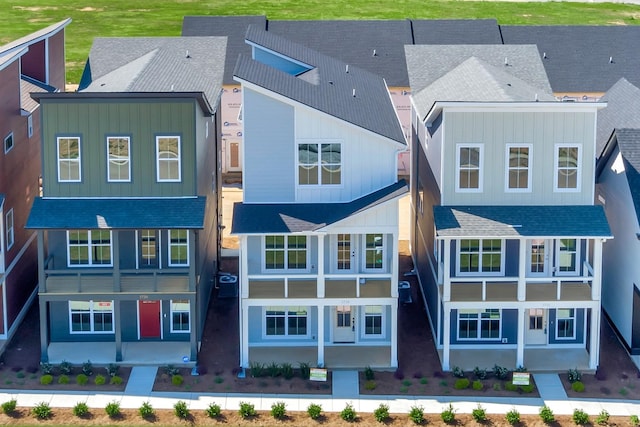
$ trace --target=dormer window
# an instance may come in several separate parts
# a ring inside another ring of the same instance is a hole
[[[302,143],[298,145],[298,184],[302,186],[313,185],[337,185],[341,184],[341,143]]]

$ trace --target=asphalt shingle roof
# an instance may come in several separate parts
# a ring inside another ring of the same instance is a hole
[[[388,90],[383,79],[373,74],[335,59],[271,33],[250,26],[247,32],[247,41],[295,60],[309,65],[314,69],[313,76],[295,76],[245,56],[239,58],[234,75],[242,81],[246,81],[330,115],[400,143],[406,144],[402,129],[389,96]]]
[[[596,154],[600,156],[615,128],[640,128],[640,89],[632,84],[627,80],[622,77],[614,86],[610,88],[600,100],[607,103],[606,107],[598,112],[597,123],[597,147]]]
[[[235,203],[231,234],[291,233],[315,231],[408,193],[406,181],[402,180],[389,186],[350,202],[344,203],[299,203],[277,204],[255,204]]]
[[[74,199],[56,199],[36,197],[34,202],[25,228],[34,229],[94,229],[98,228],[117,229],[138,229],[142,228],[165,229],[204,229],[204,218],[206,201],[206,197],[180,198],[105,199],[82,198]]]
[[[434,217],[437,235],[443,237],[516,237],[520,236],[561,237],[581,236],[586,237],[611,237],[609,226],[602,206],[508,206],[434,206]]]
[[[625,174],[629,187],[635,210],[636,215],[640,224],[640,128],[633,129],[627,128],[615,129],[615,133],[614,137],[624,161]]]

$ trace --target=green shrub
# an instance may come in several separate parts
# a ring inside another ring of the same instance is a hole
[[[211,403],[205,411],[208,417],[211,418],[216,418],[220,417],[221,413],[221,408],[218,404],[214,403]]]
[[[290,380],[294,375],[294,370],[291,364],[289,363],[283,363],[281,366],[281,373],[284,378],[288,380]]]
[[[281,373],[281,368],[279,364],[275,362],[272,362],[267,368],[269,376],[273,378],[280,376],[282,372]]]
[[[424,421],[424,408],[421,406],[412,406],[410,409],[409,415],[409,419],[415,424],[419,425],[423,423]]]
[[[455,366],[453,370],[453,375],[456,377],[460,378],[464,378],[465,377],[465,373],[464,372],[460,367],[456,366]]]
[[[41,420],[50,418],[52,415],[52,410],[48,403],[44,402],[41,402],[32,408],[31,412],[34,417]]]
[[[474,380],[472,384],[472,386],[473,390],[480,391],[484,388],[484,386],[481,380]]]
[[[271,416],[275,419],[280,420],[284,419],[286,416],[286,405],[284,402],[280,401],[278,402],[272,403],[270,412]]]
[[[8,415],[11,415],[15,410],[17,405],[17,401],[16,399],[12,399],[10,400],[2,403],[0,406],[2,408],[2,412]]]
[[[366,366],[364,372],[365,379],[368,381],[374,380],[375,378],[375,374],[373,370],[370,366]]]
[[[100,374],[95,377],[94,382],[97,385],[103,385],[106,383],[106,379],[102,374],[101,376]]]
[[[371,391],[375,389],[376,387],[376,382],[372,380],[370,380],[365,383],[365,389]]]
[[[116,375],[116,376],[111,377],[110,382],[110,384],[115,385],[121,385],[123,381],[123,379],[119,376]]]
[[[460,390],[465,389],[469,387],[470,383],[469,379],[465,378],[460,378],[456,380],[454,386],[455,389]]]
[[[496,364],[495,366],[494,364],[493,372],[494,376],[498,379],[503,380],[507,379],[508,375],[509,375],[509,371],[507,368],[500,366]]]
[[[506,413],[505,418],[508,423],[512,425],[516,425],[516,424],[520,423],[520,414],[514,407],[513,409]]]
[[[52,383],[53,381],[53,376],[50,374],[45,374],[47,375],[43,375],[40,379],[40,383],[43,385],[48,385]]]
[[[552,411],[549,407],[545,405],[545,406],[541,407],[539,411],[539,414],[541,419],[544,423],[549,424],[553,423],[555,421],[555,417]]]
[[[83,417],[87,415],[88,415],[89,411],[88,405],[84,402],[79,402],[74,406],[72,411],[74,416],[79,417]]]
[[[60,364],[59,369],[61,374],[66,375],[70,375],[72,372],[72,364],[69,362],[65,360],[63,360]]]
[[[535,386],[532,384],[528,384],[530,385],[524,385],[520,386],[520,389],[525,393],[531,393],[535,390]]]
[[[169,364],[163,369],[165,369],[165,373],[169,376],[173,376],[174,375],[179,374],[180,370],[173,365]]]
[[[49,363],[45,362],[41,362],[40,365],[40,369],[43,375],[48,375],[53,373],[53,365]]]
[[[266,371],[264,365],[258,362],[251,362],[249,368],[251,377],[256,378],[264,377],[266,375]]]
[[[577,425],[586,425],[589,421],[589,417],[587,413],[580,409],[574,409],[572,417],[573,422]]]
[[[82,372],[87,376],[91,376],[93,373],[93,368],[92,364],[90,360],[88,360],[82,364]]]
[[[487,373],[485,369],[482,369],[476,366],[473,371],[475,378],[479,379],[481,380],[486,379]]]
[[[185,401],[180,400],[174,404],[174,415],[178,418],[183,420],[188,419],[190,415],[190,411]]]
[[[479,403],[478,406],[472,410],[472,416],[476,422],[482,423],[482,422],[486,421],[486,411]]]
[[[239,405],[239,415],[244,419],[256,416],[257,413],[253,404],[247,402],[243,402],[241,401]]]
[[[181,374],[176,374],[171,377],[172,384],[175,386],[180,386],[183,384],[184,380],[184,379]]]
[[[572,383],[576,382],[577,381],[581,381],[581,374],[577,369],[569,369],[567,375],[568,381]]]
[[[105,408],[105,411],[110,418],[116,418],[120,416],[121,412],[119,403],[115,401],[111,401],[113,402],[108,403]]]
[[[116,364],[112,363],[106,367],[106,369],[108,376],[113,377],[117,375],[120,367]]]
[[[511,382],[506,382],[504,388],[505,386],[505,390],[510,391],[517,391],[519,387]]]
[[[79,385],[86,385],[88,382],[88,376],[85,374],[78,374],[76,378],[76,383]]]
[[[70,380],[68,376],[63,374],[64,375],[60,375],[60,376],[58,379],[58,384],[68,384]]]
[[[631,415],[629,420],[632,427],[636,427],[640,426],[640,417],[639,417],[636,415]]]
[[[322,409],[321,405],[313,403],[309,405],[307,409],[307,413],[311,419],[315,420],[319,418],[322,414]]]
[[[155,412],[152,406],[149,401],[147,401],[142,403],[142,404],[138,410],[138,412],[141,418],[146,419],[150,419],[154,416]]]
[[[571,384],[571,386],[573,391],[578,392],[583,392],[585,389],[584,383],[583,383],[580,381],[576,381]]]
[[[340,417],[345,421],[350,422],[354,422],[357,418],[357,414],[355,410],[349,402],[345,407],[340,413]]]
[[[596,419],[596,423],[600,425],[606,425],[609,423],[609,419],[610,415],[607,411],[603,409],[598,415]]]
[[[452,405],[451,403],[440,413],[442,421],[446,423],[446,424],[450,424],[454,422],[455,420],[455,410]]]
[[[374,411],[373,413],[374,417],[377,422],[382,423],[386,422],[389,417],[389,406],[381,403]]]

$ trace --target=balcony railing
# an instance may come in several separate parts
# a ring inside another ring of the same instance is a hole
[[[323,279],[313,275],[290,275],[277,277],[261,275],[248,275],[248,298],[318,298],[319,280],[324,280],[324,298],[387,298],[392,297],[391,286],[391,276],[387,274],[347,275],[326,275]]]

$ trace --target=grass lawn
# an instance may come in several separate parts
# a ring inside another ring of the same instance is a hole
[[[186,15],[265,15],[270,19],[458,19],[495,18],[499,24],[514,25],[640,25],[640,6],[610,3],[534,2],[529,3],[513,2],[436,0],[353,0],[347,1],[313,0],[150,0],[134,3],[129,0],[94,0],[90,2],[75,0],[0,0],[0,45],[69,17],[74,21],[66,28],[67,79],[69,83],[77,83],[94,37],[123,36],[179,36],[181,32],[182,17]]]

